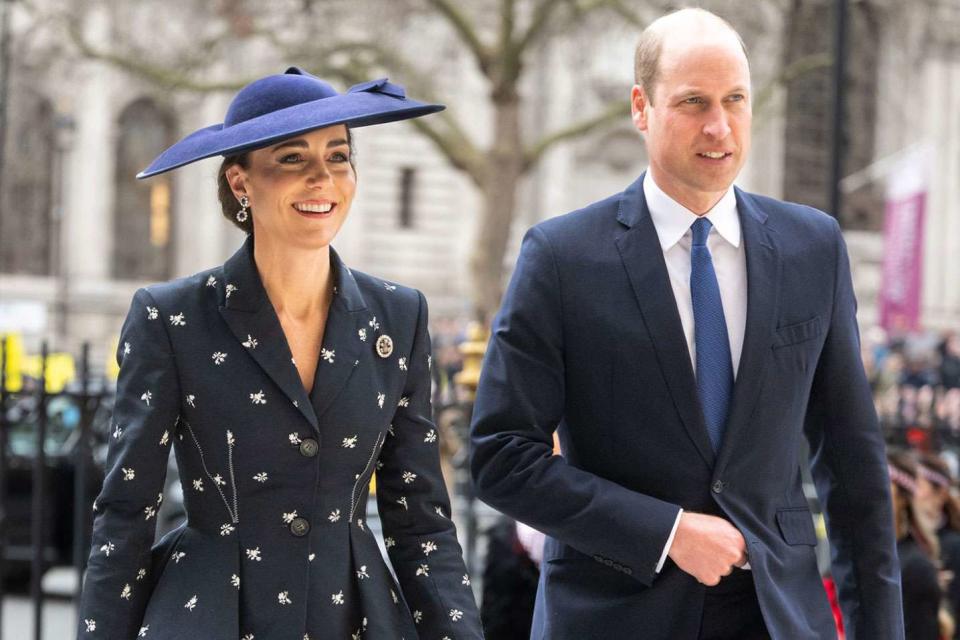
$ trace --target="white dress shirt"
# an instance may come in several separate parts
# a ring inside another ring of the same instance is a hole
[[[706,215],[712,225],[707,242],[717,277],[727,330],[734,375],[736,377],[742,352],[747,310],[747,283],[746,260],[734,191],[732,185],[723,196]],[[644,195],[663,253],[671,285],[684,332],[693,369],[696,374],[696,354],[693,307],[690,286],[692,233],[690,226],[700,217],[660,190],[647,170],[643,183]],[[659,574],[667,557],[680,521],[681,508],[656,569]]]

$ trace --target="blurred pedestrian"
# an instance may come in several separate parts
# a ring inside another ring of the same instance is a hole
[[[223,214],[249,235],[245,243],[222,267],[137,291],[121,335],[120,370],[107,477],[97,502],[92,551],[80,606],[79,638],[214,640],[431,637],[482,638],[479,617],[455,532],[439,462],[436,429],[431,419],[427,306],[420,292],[349,269],[330,246],[349,212],[357,184],[351,128],[423,116],[443,108],[407,99],[403,88],[384,79],[360,84],[341,94],[325,82],[297,68],[247,84],[230,103],[224,123],[201,129],[167,149],[139,177],[153,176],[206,157],[225,155],[217,180]],[[176,449],[188,521],[150,549],[169,447]],[[368,487],[376,469],[379,512],[396,581],[365,521]]]

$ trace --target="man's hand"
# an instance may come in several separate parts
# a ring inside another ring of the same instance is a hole
[[[718,517],[683,511],[675,536],[668,555],[680,569],[693,576],[701,583],[707,586],[716,586],[722,577],[730,574],[734,567],[741,567],[747,562],[746,543],[741,533],[728,521]]]

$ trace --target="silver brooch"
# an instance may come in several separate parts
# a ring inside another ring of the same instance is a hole
[[[387,335],[380,335],[376,342],[376,350],[378,355],[383,358],[389,357],[393,351],[393,343],[391,338]]]

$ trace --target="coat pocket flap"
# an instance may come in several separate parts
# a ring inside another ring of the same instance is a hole
[[[775,332],[774,348],[787,346],[815,338],[822,333],[822,326],[820,316],[815,316],[808,320],[782,327],[778,327]]]
[[[785,542],[790,545],[817,545],[817,537],[810,510],[804,507],[785,509],[777,511],[776,518],[782,536]]]

